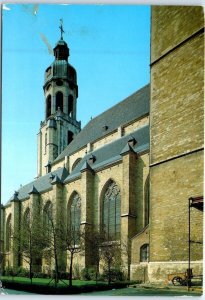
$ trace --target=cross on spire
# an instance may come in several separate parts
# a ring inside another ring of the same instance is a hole
[[[61,33],[61,39],[63,39],[63,33],[65,33],[63,29],[63,19],[60,19],[60,26],[59,26]]]

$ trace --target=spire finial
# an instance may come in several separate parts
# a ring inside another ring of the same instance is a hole
[[[61,33],[61,39],[63,39],[63,33],[65,33],[63,29],[63,19],[60,19],[60,26],[59,26]]]

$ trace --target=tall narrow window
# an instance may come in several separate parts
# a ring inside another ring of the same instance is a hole
[[[149,203],[150,195],[149,184],[150,186],[149,174],[148,176],[145,183],[144,194],[144,212],[145,222],[145,226],[149,224]]]
[[[68,100],[68,115],[71,117],[73,117],[73,106],[74,102],[73,97],[72,95],[69,95]]]
[[[51,114],[51,95],[48,95],[47,99],[46,100],[46,118],[48,118]]]
[[[73,132],[69,131],[67,133],[67,146],[73,139]]]
[[[63,93],[61,92],[57,92],[56,95],[56,111],[57,111],[59,107],[60,109],[63,113]]]
[[[72,240],[72,241],[74,244],[78,244],[79,238],[80,229],[81,219],[81,200],[80,196],[76,193],[75,192],[71,200],[70,207],[70,218],[68,226],[69,226],[69,232],[71,236]]]
[[[11,220],[11,216],[12,218],[11,214],[10,214],[7,219],[6,228],[6,251],[11,251],[11,241],[12,231]]]
[[[49,201],[48,201],[45,206],[43,212],[43,227],[44,229],[45,243],[48,248],[50,245],[52,235],[53,225],[52,227],[53,223],[52,207],[52,203]]]
[[[24,250],[29,248],[29,243],[31,235],[31,223],[30,214],[30,210],[31,209],[27,208],[24,214],[23,218],[23,222],[22,227],[23,225],[22,232],[22,244],[23,250]]]
[[[47,146],[47,132],[45,135],[45,143],[44,147],[45,145],[44,150],[45,154],[46,154]]]
[[[102,223],[103,229],[108,240],[118,240],[120,239],[120,235],[121,213],[120,204],[121,206],[120,192],[119,188],[115,182],[111,180],[110,181],[104,194],[102,205]]]
[[[140,261],[143,262],[148,262],[149,258],[149,244],[143,244],[145,245],[141,246],[140,251]]]

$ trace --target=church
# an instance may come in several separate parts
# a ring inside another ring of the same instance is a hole
[[[17,190],[7,203],[1,209],[1,214],[3,249],[3,267],[28,267],[19,256],[13,235],[18,235],[21,230],[21,220],[29,216],[33,220],[46,219],[46,214],[51,210],[54,214],[54,221],[57,225],[60,221],[90,233],[95,229],[103,227],[109,240],[127,246],[128,265],[126,270],[132,279],[144,282],[167,282],[169,273],[184,272],[191,267],[194,273],[202,274],[203,206],[203,35],[203,11],[202,7],[152,6],[151,43],[150,83],[106,111],[89,121],[85,127],[81,129],[81,122],[77,120],[78,94],[77,70],[69,64],[69,48],[62,35],[53,50],[54,62],[46,68],[43,86],[45,115],[38,133],[38,176],[31,182]],[[86,247],[83,255],[78,255],[74,261],[81,269],[92,265],[92,249]],[[42,257],[39,267],[41,272],[48,273],[53,269],[52,262],[48,262]],[[60,269],[68,271],[68,253],[61,253]]]

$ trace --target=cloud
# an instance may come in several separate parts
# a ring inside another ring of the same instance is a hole
[[[36,16],[38,12],[39,8],[39,4],[33,4],[35,5],[27,4],[22,4],[22,7],[24,11],[25,12],[33,16]]]
[[[3,10],[11,11],[10,10],[12,9],[9,7],[5,4],[3,4]]]
[[[47,47],[49,54],[53,55],[53,49],[51,45],[44,34],[42,33],[40,33],[40,36],[42,40],[45,44]]]

